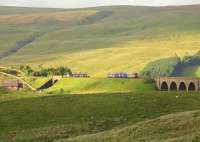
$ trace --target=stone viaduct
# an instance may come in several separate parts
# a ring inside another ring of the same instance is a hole
[[[199,91],[200,89],[200,78],[190,77],[159,77],[155,79],[156,83],[157,86],[159,90],[164,91]]]

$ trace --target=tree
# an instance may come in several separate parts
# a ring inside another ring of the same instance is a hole
[[[48,75],[53,77],[51,78],[53,79],[54,74],[55,76],[56,69],[54,68],[50,68],[46,71],[48,71]]]
[[[61,74],[62,78],[66,73],[67,71],[65,67],[61,66],[58,68],[58,72],[60,76]]]
[[[71,69],[70,69],[66,67],[65,70],[66,68],[66,74],[69,74],[71,77],[72,73]]]
[[[26,74],[29,76],[34,72],[32,68],[30,66],[26,66],[24,69]]]
[[[42,69],[40,72],[41,76],[45,77],[44,76],[46,77],[47,75],[48,77],[49,73],[48,69]]]

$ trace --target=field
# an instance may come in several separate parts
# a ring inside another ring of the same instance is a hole
[[[200,120],[199,115],[199,111],[187,111],[189,112],[178,113],[167,115],[150,120],[134,124],[134,125],[126,127],[121,129],[103,132],[103,133],[94,134],[81,136],[76,138],[58,140],[58,141],[55,142],[100,142],[104,141],[113,142],[136,142],[140,141],[157,142],[172,142],[170,141],[177,142],[199,142],[200,139],[199,134],[199,130],[200,126],[199,124]]]
[[[120,93],[110,94],[70,95],[65,94],[61,95],[53,95],[24,92],[13,92],[1,91],[0,98],[0,127],[0,138],[2,142],[51,142],[64,139],[63,141],[89,141],[93,142],[94,140],[99,141],[103,139],[106,141],[118,141],[122,138],[128,135],[124,142],[127,142],[129,138],[143,138],[146,140],[152,140],[155,138],[159,139],[160,138],[168,140],[173,136],[177,138],[186,137],[190,140],[199,136],[196,132],[199,128],[199,115],[200,104],[199,106],[200,97],[198,93],[192,93],[188,94],[180,93],[164,93],[160,92],[144,93]],[[185,132],[189,132],[188,135],[184,136]],[[155,131],[148,132],[151,128]],[[82,138],[82,135],[87,135]],[[188,128],[184,130],[181,128]],[[187,131],[191,129],[194,131]],[[189,134],[193,134],[190,137]],[[137,128],[138,131],[134,130]],[[169,114],[169,116],[164,116]]]
[[[159,8],[149,7],[135,7],[127,6],[105,7],[82,9],[74,9],[70,10],[60,9],[37,9],[15,8],[3,7],[0,11],[0,39],[0,58],[0,65],[12,65],[16,66],[20,64],[28,64],[37,68],[41,63],[44,66],[53,66],[64,65],[69,67],[75,72],[87,72],[94,77],[105,77],[107,73],[123,71],[126,72],[140,72],[148,62],[167,57],[174,57],[176,54],[182,58],[186,55],[191,55],[199,51],[200,47],[200,30],[200,9],[198,4],[193,6],[171,7],[163,7]]]

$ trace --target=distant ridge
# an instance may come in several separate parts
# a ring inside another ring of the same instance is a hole
[[[100,77],[104,77],[109,72],[139,72],[150,62],[164,58],[174,57],[175,52],[181,57],[193,55],[200,50],[200,5],[188,5],[186,6],[174,6],[156,7],[134,6],[106,6],[89,8],[73,9],[56,9],[1,7],[0,10],[0,28],[1,32],[0,37],[0,53],[6,53],[12,51],[17,42],[33,37],[37,33],[46,33],[45,35],[29,44],[26,45],[15,53],[7,57],[0,60],[0,64],[4,65],[17,66],[21,64],[28,64],[37,67],[41,62],[46,66],[56,66],[63,65],[67,66],[76,72],[88,72],[91,76]]]

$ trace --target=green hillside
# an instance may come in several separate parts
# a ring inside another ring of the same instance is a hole
[[[104,141],[109,142],[138,142],[142,141],[155,142],[188,142],[199,142],[200,140],[200,124],[199,126],[200,118],[200,112],[198,111],[188,111],[190,112],[177,113],[160,117],[155,119],[146,121],[129,126],[122,129],[114,129],[114,130],[101,133],[97,134],[81,136],[79,137],[66,140],[59,140],[55,142],[100,142]]]
[[[56,93],[63,93],[61,92],[74,94],[79,93],[77,94],[95,93],[115,93],[124,92],[122,93],[129,92],[142,92],[155,91],[155,87],[156,88],[153,83],[149,83],[144,81],[146,80],[136,79],[116,79],[96,78],[91,78],[81,79],[71,78],[67,78],[59,81],[54,86],[49,89],[47,89],[47,92]]]
[[[63,65],[67,66],[76,72],[88,72],[91,76],[98,77],[103,77],[109,72],[116,72],[121,71],[128,72],[141,71],[147,63],[161,58],[174,57],[175,53],[182,57],[185,55],[191,55],[200,50],[200,5],[192,6],[168,7],[143,7],[125,6],[103,7],[83,9],[74,9],[70,10],[58,9],[37,9],[19,8],[1,7],[0,16],[0,65],[10,65],[29,64],[38,67],[39,64],[44,64],[44,66],[54,66]]]
[[[186,67],[182,70],[182,74],[180,75],[185,76],[191,76],[194,77],[192,76],[199,77],[200,77],[200,67],[198,66],[188,66],[190,67]]]
[[[80,95],[49,95],[42,93],[18,92],[10,92],[1,90],[0,93],[0,142],[51,142],[67,138],[73,141],[86,141],[94,138],[94,140],[99,141],[105,138],[106,141],[113,140],[119,140],[126,137],[125,141],[131,138],[139,138],[143,137],[146,140],[152,140],[167,139],[173,137],[177,139],[187,138],[189,140],[199,133],[195,133],[199,130],[199,112],[187,112],[184,111],[193,111],[200,110],[200,97],[198,93],[182,94],[184,93],[163,93],[159,92],[145,93],[126,93],[104,94]],[[88,134],[95,134],[100,132],[105,132],[105,133],[92,136]],[[78,137],[76,136],[88,135],[90,136]],[[180,114],[176,114],[177,112],[185,112]],[[168,116],[163,115],[173,114]]]

